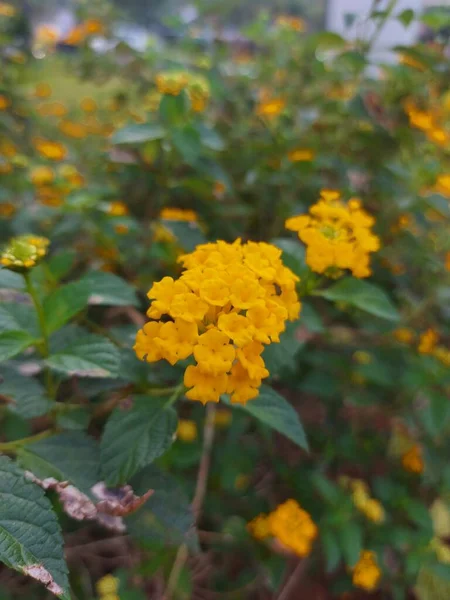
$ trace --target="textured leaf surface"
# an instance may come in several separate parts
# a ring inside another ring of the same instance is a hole
[[[0,334],[0,362],[7,360],[15,356],[33,344],[35,339],[26,332],[24,331],[8,331]]]
[[[127,126],[115,132],[111,139],[113,144],[132,144],[143,143],[163,138],[165,134],[164,128],[157,124],[136,124]]]
[[[91,489],[100,480],[99,469],[99,449],[96,441],[84,433],[72,431],[56,435],[25,446],[20,458],[21,464],[39,478],[53,477],[61,481],[68,481],[85,493],[89,494]]]
[[[368,282],[352,278],[343,278],[326,290],[316,293],[330,300],[347,303],[375,316],[392,321],[397,321],[399,317],[398,311],[384,291],[377,286]]]
[[[89,293],[89,304],[103,305],[126,306],[131,305],[138,306],[138,301],[135,290],[123,279],[113,274],[99,271],[93,271],[82,278],[79,282],[85,285]]]
[[[26,331],[32,336],[38,338],[39,336],[39,330],[36,315],[33,307],[29,305],[25,304],[2,303],[0,306],[0,332],[11,331]]]
[[[25,282],[23,277],[17,273],[4,268],[0,270],[0,288],[19,290],[25,290]]]
[[[2,380],[0,383],[0,396],[6,399],[8,410],[28,419],[40,416],[46,413],[53,404],[46,395],[44,388],[36,379],[24,376],[12,369],[0,367],[0,376]]]
[[[47,296],[44,301],[43,307],[46,325],[48,333],[52,333],[61,327],[86,306],[88,301],[89,295],[88,285],[82,281],[78,281],[62,286]]]
[[[120,355],[117,348],[108,340],[95,334],[84,333],[77,337],[73,338],[69,344],[51,355],[46,362],[51,368],[70,375],[75,375],[93,377],[114,377],[117,375],[120,362]]]
[[[268,386],[262,385],[259,396],[255,399],[250,401],[244,406],[238,406],[270,427],[287,437],[299,446],[307,450],[308,446],[306,436],[298,415],[292,406],[280,395]]]
[[[163,453],[172,442],[177,424],[176,412],[171,408],[167,408],[167,398],[158,398],[147,396],[134,396],[132,408],[127,410],[117,408],[107,422],[101,443],[101,469],[102,475],[108,485],[113,486],[125,483],[140,469],[149,464]]]
[[[55,515],[49,501],[39,487],[25,479],[23,472],[6,457],[0,455],[0,560],[9,567],[42,581],[50,590],[64,600],[70,600],[70,595],[68,590],[67,569],[64,558],[62,535]]]

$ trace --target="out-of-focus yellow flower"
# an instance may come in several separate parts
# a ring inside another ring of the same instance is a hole
[[[375,523],[378,524],[384,521],[385,517],[385,512],[381,503],[376,499],[371,497],[369,489],[366,483],[362,480],[349,478],[342,478],[341,482],[346,488],[350,488],[352,495],[352,500],[355,506],[366,518]]]
[[[353,569],[352,580],[355,586],[366,590],[370,592],[376,588],[381,577],[381,572],[377,560],[376,554],[372,551],[364,550],[360,553],[360,557]]]
[[[446,197],[450,199],[450,174],[443,174],[438,176],[436,182],[434,186],[433,191]]]
[[[198,217],[195,211],[188,209],[183,209],[172,207],[166,207],[161,210],[159,217],[160,219],[170,221],[198,222]]]
[[[21,271],[35,266],[40,259],[47,253],[47,248],[50,242],[47,238],[31,235],[22,235],[11,239],[6,247],[0,252],[0,264],[10,269]]]
[[[272,535],[268,516],[264,514],[260,514],[247,524],[247,528],[250,533],[254,537],[259,540],[264,540]]]
[[[89,18],[81,25],[84,30],[85,34],[90,35],[101,34],[105,32],[105,27],[103,23],[98,19],[93,18]]]
[[[214,181],[213,193],[216,198],[220,199],[225,195],[226,187],[224,183],[220,181]]]
[[[92,113],[96,111],[98,107],[96,102],[93,98],[87,97],[86,97],[82,99],[80,103],[80,107],[84,112],[88,113]]]
[[[113,594],[117,594],[119,587],[119,579],[110,574],[103,577],[97,581],[96,586],[96,590],[101,599],[102,600],[107,596]]]
[[[298,32],[302,32],[306,30],[306,25],[305,21],[301,18],[287,15],[280,15],[275,22],[277,26],[284,28],[293,30]]]
[[[434,128],[427,131],[426,134],[429,140],[439,145],[440,146],[445,147],[449,144],[450,140],[450,135],[444,129],[438,128]]]
[[[107,213],[112,216],[124,216],[129,214],[129,211],[127,206],[124,202],[120,201],[112,201],[114,202],[110,202],[107,209]]]
[[[414,332],[410,329],[406,328],[399,328],[395,330],[394,329],[393,335],[398,342],[406,344],[410,344],[414,341],[415,337],[415,336]]]
[[[50,102],[48,103],[39,105],[36,109],[37,113],[42,116],[49,116],[62,117],[67,114],[67,108],[63,103],[59,102]]]
[[[363,210],[359,199],[352,198],[345,204],[340,198],[340,192],[333,190],[322,190],[320,200],[310,208],[308,215],[302,215],[289,218],[285,224],[286,228],[297,232],[300,240],[307,245],[306,262],[314,272],[333,275],[345,269],[349,269],[355,277],[363,278],[371,275],[370,262],[370,254],[378,250],[380,246],[379,238],[372,233],[371,229],[374,223],[373,217]]]
[[[0,111],[3,111],[7,109],[11,104],[11,102],[9,98],[3,94],[0,94]]]
[[[311,551],[313,543],[318,534],[318,530],[310,515],[294,500],[290,499],[277,507],[268,517],[270,532],[281,544],[301,557],[307,556]]]
[[[6,138],[4,138],[0,140],[0,155],[7,158],[12,158],[16,156],[18,152],[18,150],[15,144],[10,140]]]
[[[194,442],[197,438],[197,425],[195,421],[187,419],[180,419],[178,423],[177,432],[177,438],[184,442]]]
[[[17,11],[15,7],[8,3],[4,2],[0,2],[0,16],[9,17],[13,17],[16,15]]]
[[[69,137],[76,139],[82,139],[86,137],[87,133],[85,126],[80,123],[72,122],[74,121],[64,120],[59,123],[58,128],[63,134]]]
[[[288,159],[292,162],[306,162],[311,161],[315,158],[315,153],[312,149],[298,148],[291,150],[288,154]]]
[[[75,46],[79,45],[85,40],[87,33],[83,25],[77,25],[70,31],[63,41],[66,45]]]
[[[418,352],[421,354],[431,354],[436,345],[438,341],[439,337],[437,333],[433,328],[429,328],[420,336],[418,348]]]
[[[217,409],[214,415],[214,423],[217,428],[225,428],[229,426],[232,420],[232,413],[230,410],[222,409]]]
[[[129,231],[129,227],[127,224],[119,223],[114,225],[114,231],[119,235],[124,235],[128,233]]]
[[[35,149],[40,155],[48,159],[48,160],[59,161],[63,160],[67,154],[67,150],[64,145],[59,142],[50,141],[42,138],[35,138],[33,141]]]
[[[56,208],[60,206],[64,203],[64,196],[62,192],[50,186],[42,186],[37,189],[37,201],[41,204],[52,208]]]
[[[450,367],[450,350],[447,348],[443,346],[438,346],[432,351],[432,355],[444,365],[448,367]]]
[[[36,31],[35,40],[38,45],[48,46],[49,47],[53,46],[57,43],[59,35],[57,30],[54,27],[44,24],[38,27]],[[41,97],[47,97],[45,96],[38,96]]]
[[[260,117],[275,117],[281,114],[284,109],[286,105],[286,101],[282,98],[271,98],[273,99],[263,101],[258,104],[256,108],[256,115]]]
[[[39,98],[46,98],[50,97],[52,93],[52,89],[50,85],[46,82],[39,82],[36,86],[34,91],[34,95]]]
[[[417,59],[414,58],[410,55],[405,53],[401,53],[399,59],[400,64],[411,67],[417,70],[422,71],[426,70],[426,65],[425,65]]]
[[[69,183],[71,188],[78,188],[84,186],[85,181],[83,176],[74,165],[65,164],[58,167],[58,174],[62,177]]]
[[[402,457],[402,465],[405,470],[415,474],[421,474],[424,470],[424,464],[421,447],[415,443]]]
[[[363,351],[357,351],[353,353],[353,358],[357,363],[365,365],[370,364],[373,360],[373,358],[371,354],[367,352]]]
[[[11,217],[15,214],[16,210],[16,207],[10,202],[1,202],[0,205],[0,217],[2,218],[6,218],[6,219]]]
[[[186,72],[180,71],[165,71],[157,74],[155,79],[158,91],[162,94],[178,96],[182,90],[186,88],[188,84],[188,77]]]
[[[30,178],[32,182],[35,186],[41,186],[48,185],[52,183],[54,179],[54,172],[50,167],[46,166],[40,166],[33,168],[30,172]]]

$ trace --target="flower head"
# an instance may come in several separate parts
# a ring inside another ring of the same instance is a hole
[[[35,266],[40,259],[45,256],[49,242],[47,238],[31,235],[21,235],[11,239],[7,245],[0,254],[0,264],[12,270],[22,271]]]
[[[381,577],[381,572],[377,560],[376,554],[373,551],[363,550],[360,555],[359,559],[353,569],[352,581],[355,586],[364,589],[368,591],[372,591],[376,588]]]
[[[188,419],[180,419],[178,423],[177,430],[177,438],[184,442],[191,442],[197,440],[197,426],[195,421]]]
[[[261,355],[265,345],[278,340],[287,319],[295,320],[301,308],[294,288],[298,278],[281,263],[281,250],[268,244],[250,242],[243,245],[239,239],[231,245],[222,241],[198,246],[195,251],[178,258],[185,268],[178,281],[168,276],[154,283],[148,294],[152,302],[147,314],[152,320],[138,332],[135,348],[138,357],[153,362],[163,358],[172,364],[192,355],[197,364],[186,367],[184,382],[189,389],[187,397],[201,402],[218,401],[221,394],[230,393],[232,402],[244,403],[258,395],[261,381],[269,375]]]
[[[67,151],[64,145],[58,142],[49,141],[42,138],[36,138],[34,141],[34,146],[38,153],[49,160],[60,161],[64,159],[67,155]]]
[[[288,218],[285,224],[286,228],[297,232],[300,240],[307,245],[306,262],[314,272],[334,275],[345,269],[349,269],[355,277],[362,278],[370,275],[370,254],[378,250],[380,246],[379,238],[372,233],[371,229],[374,223],[374,219],[362,209],[360,199],[351,199],[345,204],[340,198],[340,193],[335,190],[322,190],[320,200],[310,208],[309,214]]]
[[[402,465],[405,470],[415,474],[421,474],[424,469],[424,464],[421,447],[417,444],[414,444],[402,457]]]

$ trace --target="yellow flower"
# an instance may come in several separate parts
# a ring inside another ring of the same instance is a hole
[[[66,45],[76,46],[80,44],[84,41],[87,34],[88,33],[82,25],[77,25],[70,31],[63,41]]]
[[[99,596],[103,597],[109,594],[116,594],[119,588],[119,580],[109,573],[96,582],[96,590]]]
[[[268,516],[270,531],[273,536],[283,545],[301,557],[307,556],[311,551],[312,545],[318,533],[317,527],[307,512],[301,508],[295,500],[291,499],[280,505]]]
[[[352,581],[355,586],[366,590],[370,592],[376,588],[381,577],[381,572],[377,560],[376,554],[373,551],[363,550],[360,555],[359,559],[353,569]]]
[[[313,160],[315,156],[314,150],[309,149],[299,148],[291,150],[288,154],[288,159],[292,162],[308,162]]]
[[[195,421],[187,419],[180,419],[178,423],[177,432],[177,438],[184,442],[191,442],[197,440],[197,426]]]
[[[108,204],[107,213],[112,216],[125,216],[129,214],[129,211],[127,206],[124,202],[120,201],[114,201]]]
[[[450,174],[444,174],[439,176],[438,175],[434,188],[435,192],[444,196],[450,199]]]
[[[37,152],[42,156],[50,160],[56,161],[60,161],[64,159],[67,155],[67,151],[65,147],[61,143],[57,142],[49,141],[42,138],[34,138],[34,146]]]
[[[98,19],[90,18],[83,22],[82,28],[87,35],[100,34],[104,32],[105,28],[103,23]]]
[[[260,102],[256,108],[256,112],[257,116],[264,117],[275,117],[279,115],[284,109],[286,105],[285,99],[280,98],[274,98]]]
[[[259,540],[263,540],[271,536],[271,531],[268,517],[264,514],[260,514],[247,524],[247,528],[250,533],[254,537]]]
[[[425,71],[426,67],[423,63],[409,55],[401,52],[399,60],[400,64],[407,66],[409,66],[415,69],[421,71]]]
[[[370,275],[370,254],[378,250],[380,246],[379,238],[372,233],[371,229],[374,223],[374,219],[362,209],[360,200],[355,198],[351,199],[346,203],[341,200],[339,192],[335,190],[322,190],[320,200],[310,208],[309,214],[288,218],[285,224],[286,228],[297,232],[300,240],[307,245],[306,262],[313,271],[333,276],[342,270],[349,269],[355,277],[362,278]]]
[[[299,17],[295,17],[287,15],[282,15],[276,18],[276,24],[277,26],[293,30],[299,32],[303,32],[306,28],[306,24],[304,20]]]
[[[11,104],[11,103],[8,97],[7,98],[4,94],[0,94],[0,111],[6,110]]]
[[[301,307],[294,289],[298,278],[281,263],[281,250],[268,244],[251,242],[244,244],[239,239],[231,245],[222,241],[197,246],[196,250],[179,258],[185,269],[178,281],[168,276],[154,283],[147,295],[152,302],[147,314],[152,320],[137,335],[135,349],[137,356],[150,362],[165,359],[172,364],[193,354],[197,364],[189,366],[185,373],[185,384],[189,389],[187,397],[201,402],[218,401],[221,394],[229,393],[233,402],[244,403],[258,395],[261,380],[269,375],[261,355],[265,345],[278,340],[287,319],[295,320]]]
[[[8,218],[12,217],[15,213],[16,211],[16,207],[10,202],[4,202],[0,203],[0,217],[4,218]]]
[[[436,345],[439,338],[437,333],[433,328],[429,328],[420,336],[418,348],[418,352],[421,354],[431,354]]]
[[[185,72],[175,71],[159,72],[155,79],[158,91],[162,94],[178,96],[182,90],[186,88],[188,83],[188,77]]]
[[[12,17],[16,15],[16,8],[10,4],[5,2],[0,2],[0,16],[8,17]]]
[[[39,166],[32,169],[30,173],[30,178],[32,182],[36,186],[43,186],[48,185],[52,183],[54,179],[54,175],[53,171],[50,167],[46,166]]]
[[[50,48],[54,46],[58,40],[58,31],[53,27],[45,24],[38,26],[36,33],[35,38],[38,45],[42,45]],[[39,96],[42,97],[47,97],[45,96]]]
[[[231,423],[232,419],[232,413],[230,410],[222,409],[217,409],[214,415],[214,423],[217,428],[225,428]]]
[[[36,109],[36,112],[42,116],[49,116],[62,117],[67,114],[67,108],[63,103],[59,102],[47,102],[49,103],[39,105]]]
[[[96,111],[97,109],[97,104],[95,100],[89,97],[84,97],[80,102],[80,107],[84,112],[88,113],[92,113]]]
[[[86,127],[80,123],[72,122],[74,121],[64,120],[59,123],[58,128],[63,134],[69,137],[76,139],[82,139],[86,137],[87,133]]]
[[[422,451],[419,445],[415,444],[402,456],[402,465],[405,470],[415,474],[421,474],[424,469],[424,463],[422,455]]]
[[[194,210],[168,207],[162,209],[160,213],[159,218],[163,220],[174,221],[196,222],[198,219],[197,215]]]
[[[413,331],[407,328],[397,328],[393,333],[394,336],[397,341],[401,343],[408,344],[412,343],[414,340],[415,335]]]
[[[438,128],[434,128],[426,132],[427,138],[431,141],[443,147],[447,146],[450,140],[450,136],[444,129]]]
[[[47,248],[50,242],[47,238],[31,235],[21,235],[11,239],[6,247],[0,252],[0,264],[13,270],[22,271],[35,266],[40,259],[47,253]]]
[[[41,82],[36,85],[34,93],[35,96],[41,98],[46,98],[52,95],[52,89],[50,85],[46,82]]]

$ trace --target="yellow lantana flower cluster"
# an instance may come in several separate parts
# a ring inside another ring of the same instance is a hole
[[[50,242],[47,238],[31,235],[21,235],[11,239],[9,243],[0,254],[0,264],[12,270],[22,271],[35,266],[40,259],[46,254],[48,246]]]
[[[155,81],[157,86],[158,92],[162,94],[177,96],[185,89],[191,102],[192,109],[196,112],[200,112],[204,110],[210,97],[210,87],[206,78],[200,74],[196,73],[191,73],[184,71],[164,71],[157,74]]]
[[[185,270],[177,281],[168,276],[153,284],[147,296],[153,301],[147,313],[152,320],[138,332],[134,348],[138,357],[149,362],[165,359],[172,365],[193,355],[196,364],[187,367],[184,378],[188,398],[203,402],[218,402],[221,394],[229,393],[233,403],[245,403],[258,395],[261,381],[269,375],[261,355],[266,344],[279,341],[279,334],[284,331],[286,320],[294,320],[299,316],[300,305],[295,289],[298,278],[281,262],[281,249],[266,243],[249,242],[244,244],[238,239],[232,244],[221,241],[200,245],[191,253],[178,258]]]
[[[371,275],[370,262],[370,254],[378,250],[380,246],[380,240],[371,230],[375,220],[362,207],[359,199],[353,198],[346,203],[341,200],[340,191],[330,190],[322,190],[320,200],[310,208],[308,215],[302,215],[289,218],[285,224],[286,228],[297,232],[300,240],[307,245],[306,262],[313,271],[332,276],[340,275],[341,270],[349,269],[355,277],[362,278]]]
[[[293,499],[289,499],[267,515],[263,514],[259,515],[248,524],[248,528],[251,534],[257,539],[262,540],[270,537],[274,538],[285,547],[301,557],[307,556],[311,551],[312,545],[318,533],[318,529],[308,512],[301,508],[299,504]]]
[[[346,482],[352,493],[352,499],[355,506],[366,518],[375,523],[378,524],[383,522],[385,518],[385,512],[383,507],[379,501],[371,497],[368,486],[364,481],[357,479],[350,479]]]
[[[419,109],[411,99],[407,99],[404,104],[405,111],[409,118],[410,125],[415,128],[423,131],[429,140],[439,146],[446,147],[450,140],[450,134],[444,127],[441,118],[441,111],[439,107],[433,107],[425,110]]]
[[[402,465],[405,470],[414,474],[421,474],[424,469],[424,464],[421,447],[417,444],[414,444],[408,451],[403,454],[402,459]]]
[[[376,555],[373,551],[363,550],[358,561],[354,567],[353,570],[352,580],[354,585],[368,591],[372,591],[376,588],[381,577],[381,572],[378,564]]]

